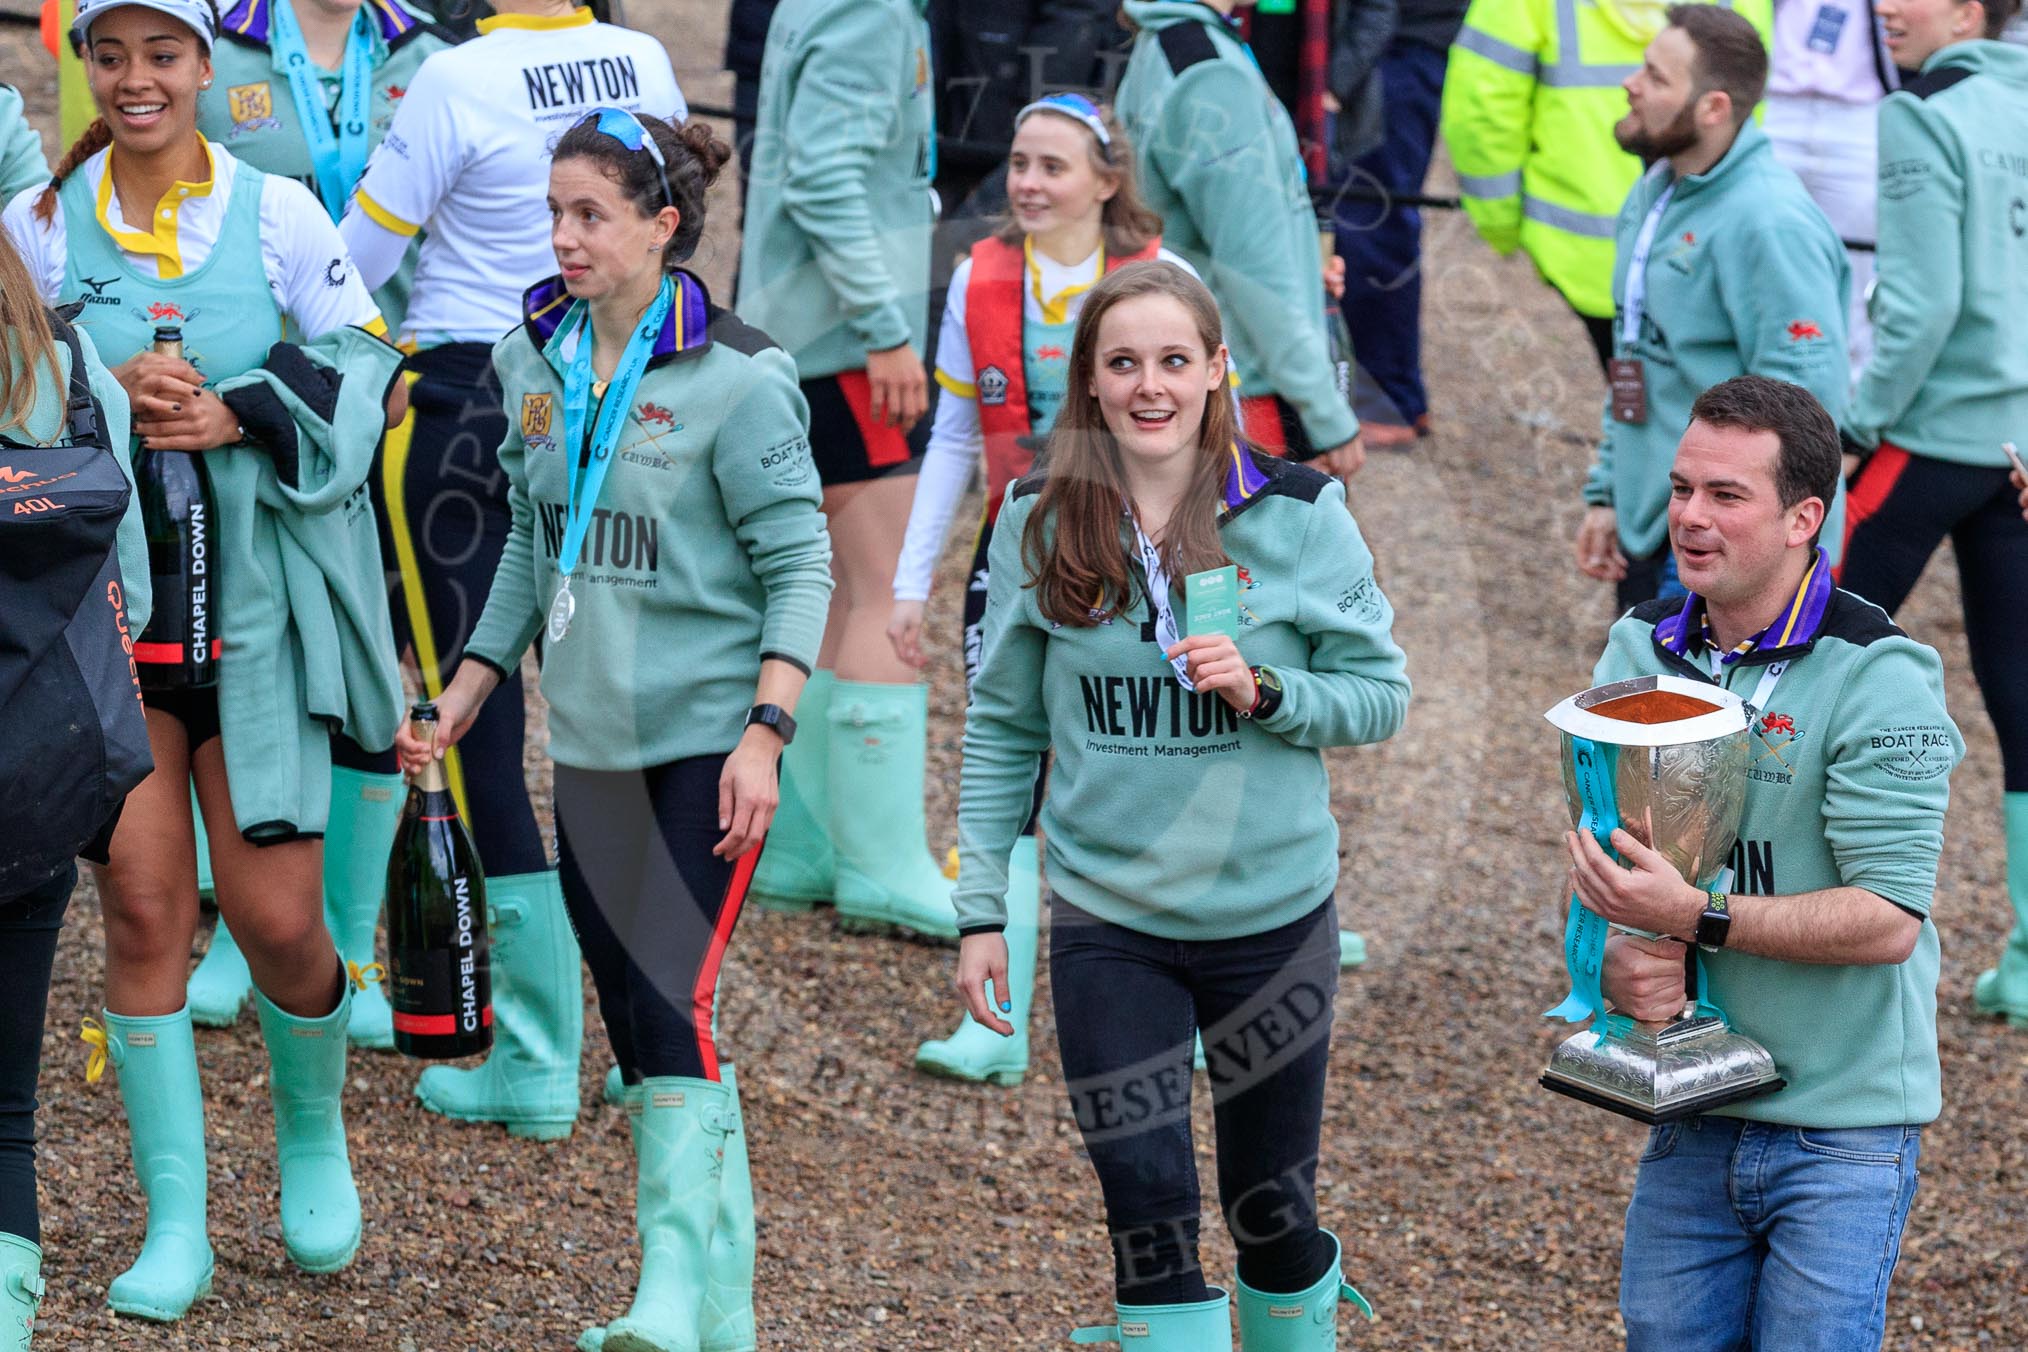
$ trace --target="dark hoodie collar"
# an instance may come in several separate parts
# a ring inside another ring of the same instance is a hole
[[[1774,621],[1734,652],[1723,657],[1723,665],[1761,665],[1809,651],[1820,631],[1835,588],[1831,565],[1820,546],[1795,594]],[[1678,612],[1658,622],[1653,632],[1656,646],[1703,670],[1709,669],[1699,662],[1705,649],[1705,600],[1691,592]]]
[[[679,357],[690,356],[709,346],[709,294],[703,282],[686,270],[678,269],[672,274],[677,294],[649,362],[649,370]],[[537,349],[561,372],[556,355],[549,348],[576,303],[565,288],[560,276],[554,276],[526,290],[523,299],[524,322]]]
[[[1236,440],[1229,449],[1230,462],[1227,471],[1222,497],[1221,524],[1236,515],[1258,497],[1270,482],[1269,477],[1256,462],[1255,454],[1245,442]]]
[[[222,17],[220,31],[222,35],[266,47],[270,43],[273,0],[238,0]],[[364,9],[372,15],[381,38],[391,46],[423,25],[421,20],[407,11],[395,0],[365,0]]]

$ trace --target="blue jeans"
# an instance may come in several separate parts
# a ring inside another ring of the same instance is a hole
[[[1619,1297],[1629,1352],[1856,1352],[1881,1346],[1887,1292],[1917,1180],[1921,1127],[1813,1129],[1703,1116],[1653,1128],[1627,1215]]]
[[[1427,411],[1427,395],[1420,367],[1419,315],[1421,298],[1420,255],[1421,214],[1415,207],[1346,199],[1336,206],[1337,251],[1346,262],[1346,292],[1341,306],[1359,365],[1395,408],[1400,424],[1412,424]],[[1349,180],[1352,185],[1402,194],[1420,194],[1429,169],[1436,133],[1447,55],[1415,42],[1396,41],[1378,62],[1386,111],[1383,143],[1359,158]]]

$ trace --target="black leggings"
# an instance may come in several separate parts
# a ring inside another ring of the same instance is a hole
[[[34,890],[0,904],[0,1231],[40,1244],[39,1215],[36,1194],[34,1119],[41,1047],[52,968],[59,933],[77,876],[74,863],[67,863],[58,874]]]
[[[1948,534],[1958,565],[1965,631],[1972,666],[2000,744],[2005,791],[2028,792],[2028,621],[2028,528],[2006,470],[1962,465],[1914,454],[1884,443],[1861,468],[1848,493],[1846,538],[1839,584],[1894,614],[1913,588],[1938,544]]]
[[[982,516],[963,602],[963,659],[968,692],[977,676],[981,655],[989,581],[988,558],[995,522]],[[1022,830],[1023,835],[1035,835],[1038,829],[1037,822],[1046,791],[1048,761],[1046,755],[1037,773],[1029,817]]]
[[[398,647],[412,643],[429,689],[441,689],[454,675],[483,606],[511,524],[507,479],[496,454],[508,427],[487,344],[455,343],[419,352],[407,364],[419,374],[410,391],[411,413],[402,427],[390,433],[373,483],[385,561],[400,574],[390,596]],[[525,699],[519,670],[506,673],[457,747],[467,819],[484,871],[495,878],[544,871],[549,863],[528,795],[523,771]]]
[[[1119,1303],[1133,1305],[1197,1302],[1208,1298],[1197,1250],[1200,1201],[1189,1111],[1193,1033],[1201,1027],[1213,1094],[1218,1185],[1225,1221],[1238,1249],[1240,1279],[1263,1293],[1295,1293],[1315,1283],[1329,1267],[1331,1248],[1318,1229],[1315,1188],[1329,1042],[1338,972],[1338,919],[1331,899],[1297,921],[1265,933],[1218,941],[1168,941],[1103,921],[1057,898],[1051,911],[1050,968],[1060,1051],[1072,1107],[1103,1192]]]
[[[718,786],[726,756],[714,755],[680,760],[638,771],[588,771],[557,764],[553,774],[563,897],[594,983],[616,1061],[627,1084],[662,1075],[719,1080],[719,1060],[713,1036],[716,981],[759,854],[758,848],[731,862],[711,853],[725,833],[718,825]]]

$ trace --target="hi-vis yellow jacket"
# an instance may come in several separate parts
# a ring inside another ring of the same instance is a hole
[[[1666,22],[1661,0],[1473,0],[1450,50],[1440,127],[1460,179],[1462,200],[1480,235],[1500,254],[1524,247],[1546,279],[1583,315],[1603,317],[1613,314],[1614,225],[1618,211],[1642,170],[1640,160],[1617,147],[1611,128],[1628,110],[1622,83],[1641,63],[1645,47]],[[1729,0],[1770,41],[1772,0]]]

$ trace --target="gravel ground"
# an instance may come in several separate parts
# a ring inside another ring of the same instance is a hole
[[[1417,689],[1405,731],[1384,747],[1332,754],[1346,865],[1338,902],[1374,954],[1340,989],[1320,1178],[1323,1210],[1380,1317],[1346,1343],[1370,1348],[1596,1348],[1614,1345],[1617,1240],[1640,1129],[1539,1090],[1534,1080],[1560,1031],[1537,1016],[1560,995],[1561,804],[1543,709],[1584,683],[1612,610],[1605,590],[1574,575],[1567,551],[1601,388],[1577,325],[1521,262],[1493,260],[1458,216],[1437,214],[1428,225],[1427,356],[1440,433],[1409,455],[1377,455],[1359,480],[1353,506],[1378,556]],[[828,916],[754,912],[748,913],[725,969],[722,1040],[742,1062],[760,1222],[758,1293],[763,1346],[830,1349],[1048,1348],[1109,1309],[1109,1264],[1091,1177],[1063,1098],[1044,983],[1032,1075],[1017,1092],[925,1080],[909,1067],[914,1043],[952,1024],[948,949],[842,933]],[[533,1145],[428,1116],[412,1100],[413,1067],[392,1056],[355,1056],[348,1115],[369,1230],[357,1263],[333,1278],[298,1275],[281,1252],[264,1060],[253,1021],[199,1038],[207,1090],[217,1297],[171,1329],[113,1320],[103,1305],[105,1284],[131,1260],[143,1231],[113,1081],[85,1086],[77,1020],[96,1011],[102,973],[98,908],[87,885],[64,936],[45,1047],[42,1177],[50,1285],[41,1348],[523,1349],[568,1347],[578,1329],[625,1306],[635,1269],[626,1127],[613,1109],[589,1105],[569,1142]],[[1890,1309],[1890,1348],[2012,1349],[2028,1345],[2025,1036],[1970,1017],[1970,983],[2007,928],[1996,750],[1967,664],[1951,566],[1941,557],[1901,618],[1946,655],[1952,706],[1972,749],[1957,779],[1936,906],[1947,954],[1939,1003],[1948,1110],[1931,1132]],[[932,606],[930,823],[939,846],[951,837],[962,708],[954,553]],[[692,98],[722,102],[722,5],[705,0],[637,0],[635,16],[667,39]],[[53,86],[20,30],[0,29],[0,77],[21,85],[52,143]],[[729,208],[718,212],[703,263],[722,295],[735,251]],[[582,1088],[592,1105],[609,1055],[589,1004]],[[1232,1257],[1213,1206],[1206,1213],[1206,1268],[1227,1273]],[[1207,1167],[1210,1115],[1201,1093],[1194,1120]],[[527,763],[547,801],[538,727]]]

